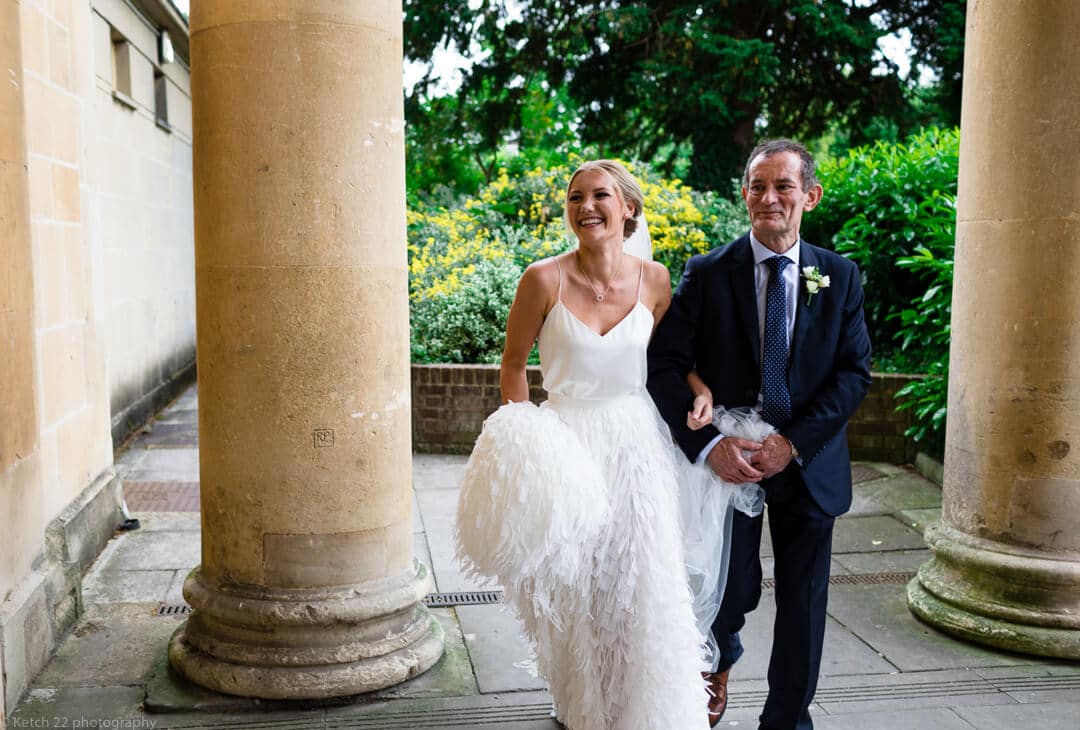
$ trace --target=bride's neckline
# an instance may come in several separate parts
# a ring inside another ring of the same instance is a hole
[[[651,311],[639,300],[616,322],[606,330],[602,332],[596,330],[588,325],[568,307],[564,303],[560,297],[554,306],[562,308],[574,322],[598,337],[604,339],[628,320],[633,313],[641,306],[651,315]]]

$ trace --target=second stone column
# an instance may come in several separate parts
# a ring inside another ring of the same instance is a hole
[[[1080,6],[1073,0],[983,0],[968,4],[947,427],[942,519],[925,534],[934,555],[908,587],[909,607],[921,619],[954,635],[1011,651],[1074,659],[1080,658],[1080,361],[1080,302],[1075,293],[1080,271],[1080,188],[1076,181],[1077,151],[1080,147],[1080,88],[1075,79],[1080,53],[1074,37],[1080,26]]]

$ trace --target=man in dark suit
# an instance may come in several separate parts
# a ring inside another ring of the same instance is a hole
[[[863,314],[863,295],[858,268],[847,259],[799,239],[802,215],[817,206],[823,191],[815,176],[813,158],[802,145],[786,139],[762,143],[750,154],[741,188],[752,230],[737,241],[690,260],[666,316],[659,325],[649,349],[649,390],[683,451],[691,461],[705,461],[725,482],[760,482],[765,491],[775,562],[776,620],[768,674],[769,692],[760,720],[761,729],[812,729],[808,708],[816,689],[824,638],[833,520],[849,509],[853,492],[845,426],[870,387],[870,345]],[[763,518],[735,514],[725,595],[712,628],[721,652],[718,671],[707,676],[713,696],[709,701],[710,721],[715,725],[726,706],[728,671],[743,652],[739,637],[746,613],[756,608],[761,592],[760,542]],[[694,368],[712,392],[716,406],[757,406],[778,431],[760,443],[723,435],[711,426],[691,431],[686,422],[692,399],[685,377]]]

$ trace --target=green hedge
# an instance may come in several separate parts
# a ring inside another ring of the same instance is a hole
[[[807,237],[816,236],[859,264],[863,276],[868,324],[875,353],[875,369],[928,374],[925,379],[907,386],[899,394],[901,408],[915,408],[917,423],[908,433],[939,454],[943,445],[946,405],[959,145],[959,131],[930,128],[900,143],[881,143],[852,150],[843,157],[821,163],[819,171],[826,194],[820,206],[807,219]]]

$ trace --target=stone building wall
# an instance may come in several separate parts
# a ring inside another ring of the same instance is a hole
[[[13,706],[78,614],[82,574],[121,521],[119,481],[112,467],[114,443],[135,420],[141,421],[194,366],[190,121],[186,67],[180,62],[187,50],[187,26],[165,0],[18,0],[0,3],[0,57],[7,72],[0,98],[0,251],[6,263],[0,270],[0,668],[0,717]],[[172,44],[161,41],[166,32],[178,45],[172,63],[163,62]]]
[[[160,54],[160,35],[151,18],[135,12],[121,0],[95,0],[92,14],[93,78],[87,145],[90,201],[95,217],[91,233],[101,257],[102,304],[105,318],[108,384],[113,439],[117,444],[176,393],[178,385],[191,376],[195,358],[194,266],[190,81],[188,69],[174,50],[171,62]]]

